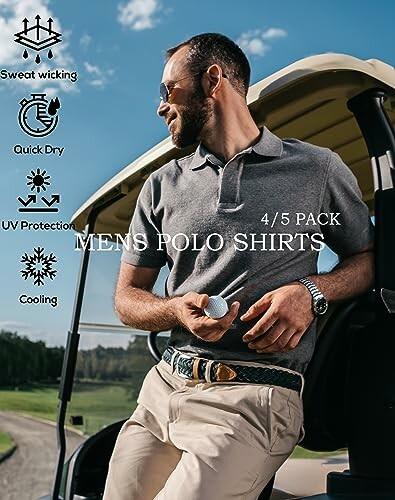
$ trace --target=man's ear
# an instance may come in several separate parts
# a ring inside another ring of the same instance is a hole
[[[221,67],[217,64],[213,64],[207,69],[203,76],[202,82],[203,88],[207,96],[211,96],[215,94],[220,88],[223,82],[223,72]]]

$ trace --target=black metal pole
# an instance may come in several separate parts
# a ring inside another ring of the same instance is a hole
[[[79,344],[79,324],[87,273],[90,254],[90,244],[89,237],[93,233],[95,223],[98,213],[95,211],[90,214],[85,230],[85,241],[86,245],[82,253],[80,269],[77,283],[71,329],[68,333],[67,343],[64,356],[58,399],[57,428],[58,452],[58,457],[52,492],[52,500],[58,500],[66,449],[65,428],[64,428],[67,405],[71,398],[72,389]]]
[[[147,336],[147,345],[150,353],[154,359],[158,362],[160,362],[161,358],[161,354],[158,348],[157,343],[158,333],[160,332],[150,332]]]
[[[71,328],[68,334],[66,349],[64,355],[58,401],[57,428],[58,452],[58,457],[53,486],[51,498],[54,500],[59,500],[59,494],[66,449],[65,431],[64,427],[67,405],[71,398],[76,363],[77,359],[79,340],[79,327],[85,286],[90,254],[90,243],[89,238],[94,232],[95,223],[98,216],[102,211],[127,194],[117,190],[112,197],[102,204],[93,208],[89,214],[84,233],[85,239],[76,289],[76,293],[72,317]]]

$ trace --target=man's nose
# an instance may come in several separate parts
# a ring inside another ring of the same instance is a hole
[[[169,103],[162,100],[161,100],[159,105],[157,109],[157,115],[160,117],[164,116],[169,109],[170,107]]]

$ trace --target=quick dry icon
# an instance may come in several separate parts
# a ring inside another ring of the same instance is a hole
[[[15,34],[15,41],[25,47],[26,47],[22,54],[25,59],[29,58],[29,53],[27,49],[30,49],[38,53],[37,54],[34,60],[38,65],[41,61],[40,52],[46,49],[49,49],[47,55],[48,59],[53,59],[53,53],[50,47],[60,42],[61,42],[61,34],[57,32],[53,29],[53,24],[54,22],[52,18],[48,19],[46,24],[41,24],[41,18],[38,14],[35,18],[36,22],[29,26],[29,20],[26,18],[23,19],[23,30]]]
[[[20,108],[18,116],[19,125],[24,132],[33,137],[43,137],[49,135],[56,127],[59,119],[58,112],[61,106],[58,97],[49,101],[46,98],[46,94],[34,93],[29,100],[25,98],[20,101]]]

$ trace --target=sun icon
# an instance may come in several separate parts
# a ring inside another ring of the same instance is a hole
[[[41,171],[40,168],[37,168],[36,172],[33,170],[31,170],[31,175],[27,175],[26,178],[28,179],[27,186],[31,186],[31,191],[36,190],[39,194],[41,190],[45,191],[47,186],[51,185],[49,181],[50,177],[45,170]]]

